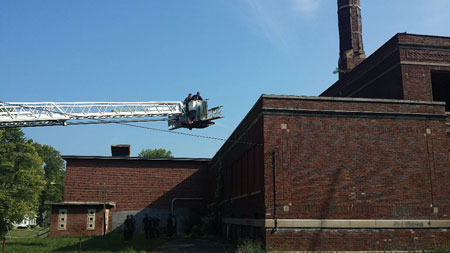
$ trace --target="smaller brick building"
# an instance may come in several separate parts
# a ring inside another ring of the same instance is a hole
[[[111,231],[110,220],[111,222],[111,209],[115,208],[115,203],[109,202],[79,202],[73,201],[71,202],[47,202],[46,204],[52,205],[52,213],[50,223],[50,236],[79,236],[84,235],[89,236],[98,235],[102,235],[106,232]]]
[[[137,232],[143,232],[142,220],[146,212],[153,217],[160,219],[160,227],[162,231],[166,228],[169,213],[173,211],[176,218],[177,230],[182,232],[185,218],[195,215],[201,215],[206,213],[207,197],[207,165],[210,159],[187,159],[183,158],[163,159],[150,159],[134,157],[122,157],[62,156],[66,161],[66,173],[64,199],[63,203],[52,203],[51,236],[86,235],[102,235],[105,227],[107,232],[120,228],[128,214],[133,214],[137,224]],[[107,218],[105,226],[104,219],[105,209]],[[62,224],[61,219],[65,220],[66,224]]]

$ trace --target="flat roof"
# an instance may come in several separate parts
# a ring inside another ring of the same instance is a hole
[[[87,160],[91,159],[100,160],[124,160],[145,161],[164,161],[183,162],[189,161],[198,162],[208,162],[212,159],[208,158],[149,158],[137,157],[115,156],[90,156],[68,155],[62,155],[64,156],[60,156],[64,159],[70,159]]]
[[[113,202],[108,202],[90,201],[67,201],[59,202],[45,201],[45,204],[50,205],[57,205],[66,206],[73,205],[71,206],[76,206],[99,205],[107,205],[111,207],[115,207],[117,203]]]

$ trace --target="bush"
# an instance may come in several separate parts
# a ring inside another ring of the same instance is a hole
[[[196,236],[201,236],[202,234],[201,230],[199,226],[200,225],[194,225],[191,230],[191,235]]]
[[[204,235],[217,235],[219,231],[218,232],[217,225],[217,218],[209,215],[206,216],[201,219],[201,233]]]
[[[239,253],[262,253],[266,251],[263,249],[263,245],[261,241],[255,240],[246,239],[238,244],[236,252]]]
[[[200,228],[199,228],[201,221],[201,216],[197,213],[193,212],[188,215],[190,216],[185,217],[182,223],[183,225],[183,233],[185,234],[189,234],[200,235]]]

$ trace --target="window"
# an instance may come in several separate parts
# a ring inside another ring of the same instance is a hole
[[[59,209],[58,220],[58,230],[66,230],[67,224],[67,209]]]
[[[95,230],[95,221],[96,209],[88,209],[87,220],[87,228],[85,229],[90,230]]]
[[[446,102],[446,111],[450,111],[450,72],[438,71],[432,71],[431,74],[432,87],[433,97],[433,101],[441,101]]]

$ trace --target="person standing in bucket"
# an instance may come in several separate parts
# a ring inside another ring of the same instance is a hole
[[[201,92],[197,91],[196,96],[195,94],[192,98],[192,100],[203,100],[201,96],[200,97],[200,93]]]

